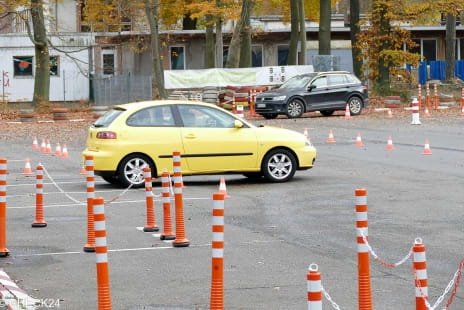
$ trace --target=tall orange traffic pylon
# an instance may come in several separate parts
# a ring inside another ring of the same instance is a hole
[[[362,142],[360,133],[358,133],[356,139],[355,146],[361,147],[365,145],[362,143]]]
[[[224,310],[224,193],[213,193],[212,230],[213,235],[212,240],[212,255],[211,274],[210,307],[211,310]]]
[[[329,136],[326,142],[329,143],[334,143],[336,142],[334,137],[333,132],[331,129],[329,132]]]
[[[5,257],[9,255],[9,250],[6,248],[7,244],[7,228],[6,230],[7,222],[7,204],[6,200],[7,194],[7,173],[8,175],[7,166],[7,158],[0,158],[0,257]]]
[[[426,139],[425,142],[424,149],[422,155],[432,155],[432,154],[429,143],[428,139]]]
[[[223,177],[222,176],[220,180],[219,191],[221,193],[223,193],[225,198],[230,198],[230,197],[227,192],[226,187],[225,178]]]
[[[345,119],[349,119],[351,118],[351,114],[349,109],[349,105],[347,103],[346,105],[345,113],[344,117]]]
[[[396,148],[394,148],[391,136],[389,136],[388,139],[387,143],[386,150],[393,150]]]
[[[38,142],[36,137],[34,137],[32,147],[32,149],[37,150],[39,150],[39,147]]]
[[[61,158],[69,158],[69,156],[66,144],[63,144],[63,147],[61,153]]]
[[[34,174],[31,168],[30,162],[29,158],[26,158],[25,161],[25,166],[22,173],[24,175],[32,175]]]

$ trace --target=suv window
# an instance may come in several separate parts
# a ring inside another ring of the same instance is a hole
[[[327,80],[327,76],[319,76],[321,77],[317,77],[312,83],[312,85],[316,86],[318,88],[322,87],[326,87],[328,85]]]
[[[347,84],[347,79],[346,81],[345,75],[333,74],[328,76],[329,85],[333,86],[336,85],[340,85]]]

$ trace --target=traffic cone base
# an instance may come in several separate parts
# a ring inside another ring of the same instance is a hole
[[[159,227],[157,226],[153,226],[151,227],[145,226],[143,229],[144,232],[155,232],[159,231]]]
[[[95,246],[95,245],[86,244],[83,248],[84,252],[94,252],[96,251]]]
[[[160,240],[175,240],[176,238],[176,236],[174,235],[165,234],[161,234],[160,236]]]
[[[31,226],[34,227],[40,228],[41,227],[46,227],[47,225],[48,224],[44,221],[36,221],[32,223]]]
[[[0,257],[4,257],[9,256],[9,250],[7,248],[3,248],[5,249],[0,250]]]
[[[175,239],[172,244],[175,247],[187,247],[191,244],[190,243],[188,239],[179,239],[181,240]]]

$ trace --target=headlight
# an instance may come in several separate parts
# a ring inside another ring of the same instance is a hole
[[[286,99],[286,96],[284,95],[282,96],[273,97],[273,100],[276,101],[282,101]]]
[[[309,146],[309,147],[313,146],[310,140],[308,139],[306,139],[305,144],[305,146]]]

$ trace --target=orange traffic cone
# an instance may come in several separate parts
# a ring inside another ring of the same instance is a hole
[[[40,148],[40,152],[45,153],[46,153],[47,148],[46,147],[45,139],[42,139],[41,145]]]
[[[334,143],[336,142],[334,138],[334,136],[332,130],[329,131],[329,136],[326,142],[329,143]]]
[[[230,197],[227,192],[226,188],[225,179],[224,177],[221,177],[220,181],[219,190],[220,193],[223,193],[225,198],[230,198]]]
[[[33,142],[32,149],[37,150],[39,150],[39,147],[38,142],[36,136],[33,140]]]
[[[55,154],[55,156],[61,157],[62,153],[60,143],[56,143]]]
[[[308,132],[307,128],[305,128],[303,133],[305,137],[308,137]]]
[[[69,156],[66,144],[63,144],[63,149],[62,147],[61,156],[59,157],[65,158],[69,158]]]
[[[391,136],[389,136],[388,139],[387,143],[386,150],[393,150],[396,148],[394,148]]]
[[[362,142],[360,133],[358,133],[356,139],[355,146],[361,147],[365,145],[362,143]]]
[[[29,158],[26,158],[25,161],[25,165],[24,169],[22,173],[24,175],[32,175],[34,174],[31,168],[30,162]]]
[[[46,146],[46,150],[45,153],[48,154],[52,154],[51,143],[50,145],[50,140],[47,140]]]
[[[390,109],[388,109],[387,118],[393,118],[392,110]]]
[[[424,117],[430,117],[431,116],[429,111],[427,107],[426,105],[424,113]]]
[[[80,172],[80,175],[86,175],[86,170],[85,166],[82,166],[82,168]]]
[[[429,143],[428,139],[426,139],[425,142],[424,149],[422,155],[430,155],[432,154]]]
[[[346,103],[345,116],[344,115],[345,119],[347,119],[351,118],[350,110],[349,109],[349,105],[347,104]]]

